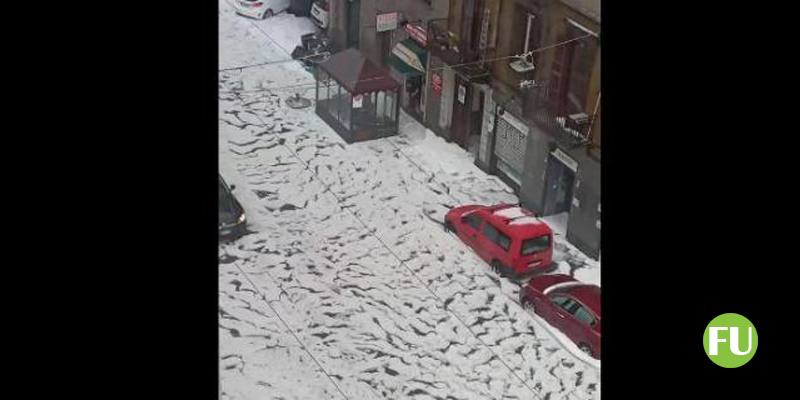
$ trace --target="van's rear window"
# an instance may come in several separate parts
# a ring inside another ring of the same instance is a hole
[[[524,240],[522,243],[521,250],[521,254],[524,256],[531,255],[535,253],[543,251],[548,249],[550,245],[550,235],[545,235],[540,237]]]

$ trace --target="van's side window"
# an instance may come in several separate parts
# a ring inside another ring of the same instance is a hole
[[[484,227],[483,232],[487,239],[493,242],[502,248],[507,251],[510,247],[510,238],[498,230],[489,223],[486,223]]]
[[[477,230],[479,229],[482,222],[482,218],[476,214],[474,213],[473,213],[463,217],[462,221],[474,229]]]

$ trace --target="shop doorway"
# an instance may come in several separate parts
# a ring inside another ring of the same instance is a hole
[[[569,212],[573,199],[573,190],[575,182],[575,171],[569,167],[558,158],[551,154],[548,160],[546,178],[546,186],[544,208],[544,215],[551,215]],[[565,226],[567,221],[564,221]]]
[[[475,94],[473,98],[472,110],[470,117],[469,132],[467,140],[467,147],[469,152],[477,156],[477,152],[480,142],[485,98],[485,93],[480,86],[474,84],[473,89]]]
[[[450,139],[463,148],[467,149],[467,140],[468,136],[470,109],[471,105],[469,98],[471,94],[469,82],[459,75],[456,75],[455,84],[455,95],[456,99],[453,103],[452,121]]]
[[[406,79],[404,88],[406,96],[402,99],[404,100],[403,105],[407,112],[419,120],[421,120],[423,114],[422,95],[424,76],[422,75],[417,75],[415,76],[411,76]]]

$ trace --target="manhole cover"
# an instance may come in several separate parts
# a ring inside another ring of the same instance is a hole
[[[306,108],[311,105],[311,100],[305,98],[300,96],[299,94],[295,94],[295,95],[290,97],[286,99],[286,104],[291,108],[295,109]]]

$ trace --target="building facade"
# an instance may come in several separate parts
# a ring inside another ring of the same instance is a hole
[[[371,61],[390,70],[400,85],[400,107],[438,135],[472,152],[478,167],[501,178],[515,190],[526,207],[546,216],[556,216],[568,240],[586,254],[596,258],[600,256],[601,209],[600,198],[600,0],[330,0],[329,34],[337,50],[356,47]]]
[[[490,93],[489,79],[490,75],[490,63],[486,61],[494,55],[497,39],[496,35],[498,22],[499,0],[449,0],[449,13],[446,18],[431,21],[428,27],[430,63],[428,74],[427,98],[425,122],[429,129],[448,140],[452,141],[476,154],[484,124],[485,106]]]
[[[336,50],[356,48],[374,63],[388,68],[401,84],[401,107],[405,112],[423,123],[425,113],[428,59],[427,38],[426,28],[429,20],[447,17],[449,6],[448,0],[409,0],[405,1],[385,0],[330,0],[330,22],[328,31]]]
[[[479,167],[500,177],[516,190],[525,206],[546,216],[555,216],[563,225],[568,241],[590,256],[599,259],[601,230],[600,173],[600,0],[501,0],[499,16],[504,23],[498,27],[496,57],[526,55],[499,59],[491,64],[490,95],[484,107],[484,122],[476,162]]]

